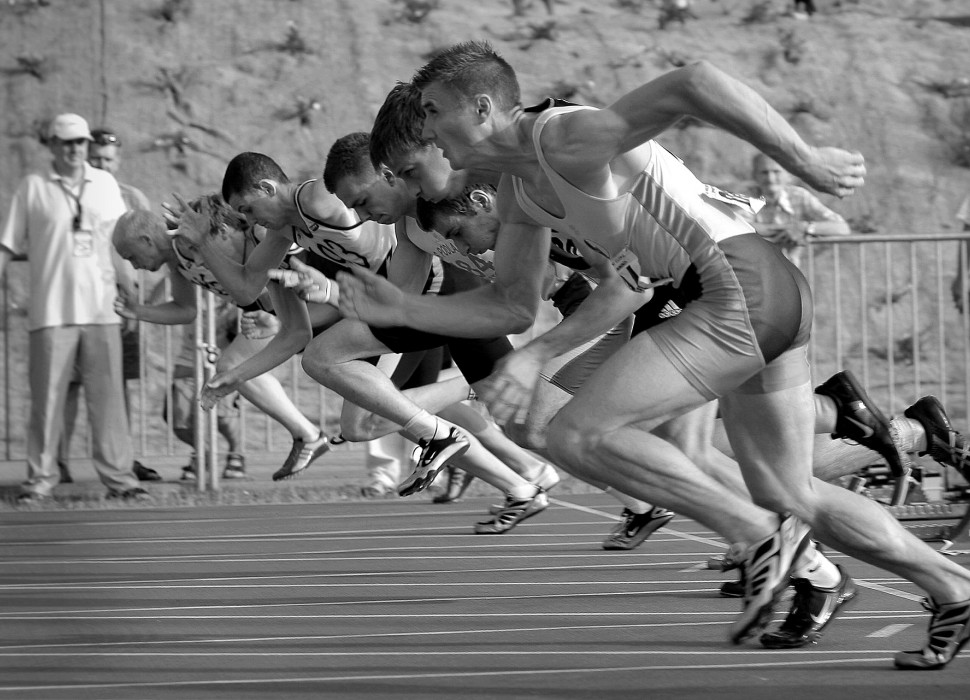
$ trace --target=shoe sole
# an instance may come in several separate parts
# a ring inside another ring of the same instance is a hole
[[[614,551],[618,550],[627,551],[637,548],[644,542],[657,530],[669,523],[673,518],[675,514],[671,514],[654,519],[637,533],[636,537],[625,543],[618,542],[608,538],[602,545],[603,550]]]

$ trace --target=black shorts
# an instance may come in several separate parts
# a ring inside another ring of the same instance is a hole
[[[470,339],[449,337],[426,332],[407,327],[398,327],[384,328],[370,327],[372,334],[391,351],[397,353],[405,353],[431,349],[443,346],[448,348],[454,362],[468,382],[472,384],[488,376],[493,372],[498,361],[512,351],[512,345],[506,337],[479,339]]]

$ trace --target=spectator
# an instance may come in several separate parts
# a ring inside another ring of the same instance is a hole
[[[752,160],[752,176],[756,184],[754,195],[764,198],[766,204],[751,220],[758,233],[782,248],[786,257],[796,265],[800,264],[806,237],[815,236],[847,235],[852,232],[844,218],[824,205],[815,195],[805,188],[790,184],[790,176],[781,166],[763,154],[757,154]]]
[[[124,319],[121,326],[123,387],[126,409],[130,425],[131,421],[128,381],[140,379],[140,328],[138,322]],[[99,128],[91,132],[93,141],[88,148],[88,163],[109,173],[116,177],[121,164],[121,141],[111,129]],[[73,481],[69,468],[70,445],[76,418],[80,385],[77,375],[69,385],[64,414],[64,433],[59,447],[57,460],[61,482],[66,483]],[[139,188],[118,181],[127,212],[136,209],[151,210],[150,201]],[[137,296],[137,287],[134,271],[124,260],[115,259],[116,269],[124,269],[122,286],[126,293]],[[162,476],[136,459],[133,463],[133,470],[139,481],[160,481]]]
[[[92,434],[94,464],[109,496],[140,500],[149,497],[131,470],[133,455],[122,389],[120,319],[113,309],[117,294],[111,242],[112,225],[126,209],[115,178],[85,163],[91,136],[87,122],[77,114],[60,114],[51,122],[47,136],[54,163],[49,173],[28,175],[19,183],[0,234],[0,277],[13,254],[26,253],[30,267],[30,291],[28,316],[31,407],[27,451],[28,477],[18,500],[28,502],[50,498],[59,478],[54,467],[63,427],[62,419],[68,386],[77,367],[84,388]]]
[[[960,312],[964,312],[967,307],[967,291],[964,286],[966,277],[970,272],[968,265],[970,261],[970,241],[963,241],[959,245],[955,278],[951,288],[955,305]],[[962,203],[956,215],[956,219],[962,223],[962,230],[970,233],[970,195]]]

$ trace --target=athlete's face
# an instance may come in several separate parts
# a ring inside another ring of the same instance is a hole
[[[422,89],[421,96],[425,118],[422,135],[426,139],[433,140],[440,148],[453,169],[458,170],[469,166],[469,158],[480,139],[479,128],[481,124],[481,119],[472,102],[439,82],[432,82]]]
[[[453,241],[461,252],[475,254],[480,254],[493,249],[500,225],[497,214],[494,209],[484,210],[476,207],[475,213],[466,215],[458,214],[439,215],[434,218],[435,230],[443,236]]]
[[[279,229],[285,227],[288,223],[287,211],[275,185],[263,181],[259,187],[231,195],[228,202],[229,206],[245,217],[249,226],[259,225],[271,230]]]
[[[389,165],[396,177],[406,185],[410,194],[415,198],[422,198],[429,201],[438,201],[454,194],[462,179],[451,167],[448,161],[436,145],[412,151],[395,158]]]
[[[348,209],[353,209],[361,220],[372,220],[382,224],[393,224],[406,214],[413,199],[404,184],[388,172],[371,171],[364,175],[343,177],[337,185],[335,194]]]
[[[144,235],[138,235],[133,237],[115,241],[115,247],[120,257],[130,262],[135,269],[153,271],[159,270],[166,261],[160,250],[154,245],[149,237]]]

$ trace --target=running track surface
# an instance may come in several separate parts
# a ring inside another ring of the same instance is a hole
[[[473,535],[470,526],[483,516],[489,501],[480,498],[445,506],[402,500],[334,504],[14,513],[0,523],[0,699],[259,698],[563,698],[705,698],[922,699],[966,698],[970,692],[970,649],[941,672],[903,672],[892,669],[893,652],[922,645],[927,619],[914,585],[836,553],[832,554],[859,582],[862,593],[817,646],[795,651],[769,651],[754,642],[736,648],[726,642],[727,627],[740,602],[718,597],[717,588],[730,575],[706,569],[706,559],[725,550],[723,541],[694,522],[678,517],[635,552],[605,552],[599,545],[618,517],[619,507],[605,495],[580,495],[554,499],[549,509],[504,535]]]

